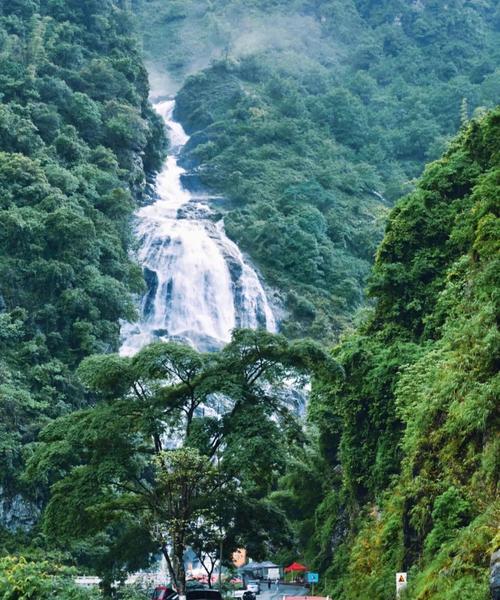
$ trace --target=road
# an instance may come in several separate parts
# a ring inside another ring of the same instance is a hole
[[[257,596],[257,600],[281,600],[284,595],[297,596],[305,596],[308,590],[304,587],[297,585],[280,584],[278,590],[275,584],[272,584],[270,590],[267,589],[267,584],[264,582],[262,585],[262,589],[261,593]]]

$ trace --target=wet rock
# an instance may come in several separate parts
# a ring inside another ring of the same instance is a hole
[[[241,262],[235,257],[230,254],[225,253],[225,257],[226,263],[228,267],[233,283],[237,285],[242,275],[243,271],[243,266]]]
[[[201,220],[208,219],[212,218],[212,214],[210,208],[204,203],[196,200],[189,203],[180,208],[177,213],[177,219],[186,219]]]
[[[184,188],[190,192],[197,193],[203,192],[206,188],[201,181],[199,174],[193,171],[189,171],[181,175],[181,181]]]
[[[152,331],[152,333],[153,335],[158,338],[167,338],[169,334],[167,329],[156,329]]]
[[[143,269],[144,278],[146,282],[148,290],[144,298],[143,310],[143,314],[147,317],[151,315],[153,311],[154,307],[154,302],[155,298],[158,288],[159,283],[157,273],[145,266]]]
[[[220,350],[224,344],[223,342],[203,333],[192,331],[185,331],[180,334],[170,337],[171,340],[190,345],[191,346],[202,352],[215,352]]]
[[[179,157],[178,161],[181,166],[188,171],[195,169],[200,165],[200,161],[193,152],[198,145],[208,143],[210,139],[206,132],[202,131],[193,134],[183,149]]]
[[[490,588],[491,596],[493,600],[500,600],[500,549],[492,554],[490,564]]]
[[[304,416],[305,414],[310,388],[309,385],[293,381],[288,384],[280,393],[283,403],[287,405],[293,412],[299,416]]]

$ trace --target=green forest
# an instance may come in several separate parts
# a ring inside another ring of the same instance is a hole
[[[397,204],[389,218],[368,289],[377,304],[361,327],[332,351],[345,374],[332,386],[320,385],[310,404],[309,421],[316,434],[316,451],[325,463],[320,472],[308,466],[319,485],[325,467],[332,477],[323,484],[324,495],[315,507],[306,497],[300,502],[301,467],[288,473],[277,498],[300,516],[297,525],[307,547],[306,557],[325,573],[325,590],[339,598],[391,598],[392,590],[386,588],[395,567],[411,567],[408,598],[487,598],[489,554],[498,546],[498,371],[498,206],[500,113],[498,109],[465,127],[444,156],[427,167],[414,192]]]
[[[84,356],[118,349],[120,318],[132,317],[135,309],[130,294],[144,287],[141,271],[126,255],[131,239],[129,216],[146,191],[147,173],[159,168],[166,148],[162,125],[148,103],[148,79],[132,32],[131,17],[110,2],[3,1],[0,10],[0,291],[0,509],[4,542],[9,547],[9,532],[16,512],[24,525],[34,525],[47,490],[33,487],[23,476],[23,467],[42,428],[54,419],[86,405],[91,401],[74,371]]]
[[[490,557],[499,547],[499,368],[500,8],[495,0],[386,0],[3,0],[0,4],[0,597],[9,600],[147,599],[151,593],[123,584],[128,574],[154,568],[161,556],[181,597],[189,587],[183,552],[190,547],[211,579],[219,560],[231,572],[232,551],[244,547],[253,559],[288,564],[298,559],[321,576],[317,593],[338,600],[388,600],[395,597],[395,572],[409,572],[402,600],[489,600]],[[140,319],[139,300],[152,284],[138,262],[133,212],[155,201],[155,180],[169,151],[168,133],[152,102],[176,96],[175,117],[190,136],[179,157],[187,188],[217,196],[213,219],[224,219],[225,231],[256,267],[280,314],[279,333],[235,329],[227,345],[209,353],[163,337],[131,356],[120,355],[120,326]],[[100,589],[85,589],[75,584],[76,575],[99,575]],[[290,389],[309,389],[307,406]]]

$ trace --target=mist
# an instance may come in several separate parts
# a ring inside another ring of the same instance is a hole
[[[332,49],[332,42],[322,37],[320,20],[311,16],[278,12],[253,14],[238,6],[220,15],[197,4],[188,2],[183,5],[182,19],[178,18],[174,20],[163,4],[154,4],[151,10],[151,30],[145,31],[145,48],[152,96],[174,95],[188,76],[206,68],[214,61],[226,58],[236,60],[252,54],[279,53],[291,52],[300,55],[301,62],[311,58],[321,61],[322,55],[327,54],[330,61],[336,50]],[[165,25],[169,18],[173,20]],[[160,29],[163,35],[158,35]]]

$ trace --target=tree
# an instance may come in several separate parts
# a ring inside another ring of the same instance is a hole
[[[195,449],[187,447],[169,451],[161,451],[155,458],[156,477],[155,500],[152,506],[151,516],[152,520],[152,534],[159,544],[168,566],[172,582],[181,599],[185,598],[186,590],[185,584],[186,576],[184,568],[184,554],[189,542],[189,532],[196,523],[206,524],[201,501],[211,496],[220,485],[215,468]]]
[[[282,513],[268,504],[266,496],[272,481],[284,467],[285,452],[268,461],[268,483],[260,490],[259,473],[240,466],[236,452],[244,453],[247,463],[262,461],[261,428],[275,433],[273,443],[291,444],[298,433],[289,426],[294,406],[285,393],[285,381],[324,369],[333,361],[314,343],[290,343],[285,338],[262,331],[236,331],[231,342],[218,354],[202,354],[188,347],[173,343],[155,343],[143,349],[133,359],[113,355],[95,356],[84,360],[79,370],[82,380],[96,395],[96,406],[61,418],[48,426],[28,470],[28,476],[51,483],[51,495],[44,517],[45,532],[61,542],[70,542],[115,528],[122,531],[135,526],[147,532],[166,561],[174,584],[180,595],[185,595],[184,551],[191,542],[200,554],[214,554],[214,526],[226,539],[224,552],[226,556],[243,543],[270,546],[277,525],[282,525],[280,536],[287,535]],[[259,428],[251,431],[241,427],[247,412],[254,420],[258,409]],[[222,559],[218,547],[214,556]]]

